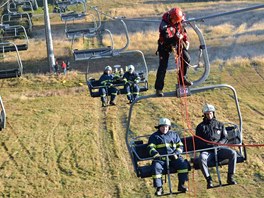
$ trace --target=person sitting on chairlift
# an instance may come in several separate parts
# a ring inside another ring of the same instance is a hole
[[[112,70],[111,66],[106,66],[104,70],[104,72],[102,76],[100,77],[99,81],[101,86],[99,90],[101,98],[102,103],[102,107],[106,107],[107,105],[107,95],[111,95],[110,103],[108,104],[112,105],[116,105],[115,100],[115,99],[117,95],[117,90],[113,85],[114,76],[112,74]]]
[[[183,144],[178,134],[171,130],[171,121],[166,118],[160,118],[158,126],[155,126],[158,130],[149,137],[148,146],[149,155],[154,157],[154,160],[152,162],[152,166],[153,176],[152,174],[154,188],[156,186],[156,192],[155,194],[159,196],[163,194],[163,190],[162,183],[163,185],[162,176],[162,171],[168,167],[166,156],[162,157],[161,155],[173,154],[169,158],[169,168],[175,168],[178,173],[178,191],[184,193],[188,191],[188,188],[183,185],[188,179],[189,163],[180,156],[183,151]]]
[[[129,104],[130,104],[138,97],[140,89],[138,84],[140,80],[139,74],[135,72],[135,67],[132,65],[130,65],[127,67],[128,71],[126,71],[123,77],[123,78],[125,82],[124,88],[126,91],[128,101],[129,99]]]
[[[215,113],[215,107],[210,104],[205,104],[203,108],[203,112],[204,116],[203,121],[197,126],[196,131],[196,135],[202,138],[207,141],[223,144],[227,143],[227,133],[225,129],[224,124],[216,120]],[[233,150],[228,147],[220,147],[217,151],[218,160],[228,159],[228,165],[227,184],[231,185],[238,184],[234,179],[234,175],[236,167],[237,154],[235,150]],[[209,150],[207,151],[201,151],[199,158],[199,165],[202,172],[204,176],[207,181],[207,188],[213,188],[213,182],[208,169],[208,164],[215,160],[215,154],[214,150]],[[199,140],[202,145],[206,148],[210,148],[215,146],[214,145],[206,142],[202,142],[202,140]]]

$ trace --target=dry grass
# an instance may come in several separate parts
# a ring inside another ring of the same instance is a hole
[[[0,149],[0,196],[5,197],[133,197],[154,197],[154,191],[151,178],[145,179],[140,179],[135,176],[125,143],[125,132],[129,107],[125,95],[119,95],[117,99],[118,106],[102,109],[100,98],[90,98],[84,80],[84,75],[73,71],[64,76],[27,74],[18,79],[11,79],[1,80],[1,93],[7,114],[7,128],[0,133],[1,144]],[[204,85],[226,83],[232,85],[237,91],[244,123],[244,142],[250,144],[263,143],[264,121],[263,91],[264,67],[264,55],[248,57],[231,57],[225,59],[218,57],[211,62],[211,73]],[[248,152],[248,162],[237,165],[237,180],[239,185],[207,190],[205,182],[200,171],[194,171],[190,173],[190,192],[186,196],[193,197],[216,197],[219,193],[223,197],[264,197],[263,184],[264,173],[263,160],[263,147],[257,148],[249,147]],[[136,113],[133,117],[133,128],[138,134],[149,133],[153,131],[159,117],[166,116],[172,119],[174,125],[186,128],[185,116],[182,112],[181,100],[177,98],[159,98],[151,100],[147,100],[137,104]],[[262,31],[262,22],[256,22],[249,29],[243,24],[237,27],[227,24],[212,26],[201,25],[202,30],[205,34],[207,45],[226,46],[231,42],[238,44],[243,43],[254,43],[258,38],[261,43],[262,38],[258,31]],[[194,95],[187,98],[191,126],[195,127],[201,119],[201,106],[206,102],[213,103],[217,108],[217,117],[224,121],[232,121],[237,122],[235,107],[228,91],[217,91]],[[145,16],[159,14],[171,7],[169,3],[160,4],[160,1],[142,5],[142,1],[108,1],[100,0],[94,2],[117,15],[138,16],[140,12],[134,10],[145,11]],[[140,49],[151,54],[156,50],[157,32],[152,29],[130,33],[131,43],[128,49]],[[20,53],[23,60],[31,60],[37,67],[41,64],[40,60],[46,59],[46,51],[44,37],[30,40],[30,47],[28,51]],[[65,38],[55,39],[54,43],[56,56],[69,56],[69,43]],[[172,70],[167,72],[164,92],[175,90],[176,72]],[[213,8],[218,2],[203,3],[199,2],[192,6],[188,4],[180,4],[185,8],[191,10]],[[151,71],[149,75],[149,91],[143,94],[154,94],[155,71]],[[117,48],[123,46],[124,36],[115,34],[114,39]],[[197,38],[191,29],[190,31],[191,47],[198,47]],[[196,78],[200,73],[190,69],[189,73],[191,78]],[[224,182],[226,178],[227,167],[220,168]],[[177,177],[173,174],[172,179],[174,190],[177,186]],[[78,48],[85,47],[81,40],[75,43]],[[241,3],[241,1],[219,2],[222,4]],[[211,171],[215,181],[217,177],[215,171]],[[186,195],[177,195],[182,198]]]

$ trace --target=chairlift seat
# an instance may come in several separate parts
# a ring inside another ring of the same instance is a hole
[[[84,29],[77,29],[67,30],[66,32],[67,38],[78,38],[83,36],[86,37],[92,37],[96,35],[96,29],[94,28],[88,28]]]
[[[18,69],[9,69],[7,70],[1,70],[0,73],[0,79],[13,78],[20,77],[21,75],[21,71]]]
[[[81,13],[71,12],[72,13],[65,14],[61,14],[61,20],[64,21],[70,21],[78,19],[81,19],[85,18],[86,14],[85,13]]]
[[[139,164],[140,161],[145,161],[150,160],[151,156],[149,155],[148,150],[147,148],[148,144],[144,144],[143,141],[136,141],[133,145],[131,149],[132,149],[133,162],[136,168],[136,171],[137,177],[145,178],[153,176],[152,175],[151,169],[151,164],[149,164],[141,166]],[[213,148],[204,148],[204,145],[199,142],[202,141],[195,137],[191,136],[185,138],[181,138],[182,143],[184,144],[184,151],[183,155],[187,153],[192,153],[195,151],[199,152],[203,149],[204,150],[210,150]],[[228,139],[228,144],[234,144],[234,140],[238,135],[237,131],[235,131],[234,127],[229,127],[231,128],[226,127],[228,134],[229,134]],[[237,163],[241,163],[246,161],[247,158],[246,154],[246,150],[244,146],[244,156],[241,152],[237,151]],[[191,158],[191,163],[193,168],[196,170],[200,169],[199,164],[199,158],[197,157],[193,157],[195,158]],[[224,159],[226,160],[218,161],[218,165],[220,166],[229,164],[228,163],[228,159]],[[213,167],[217,166],[215,161],[211,161],[211,163],[208,163],[208,167]],[[176,173],[176,170],[171,169],[169,173]],[[163,174],[165,174],[168,172],[164,169]],[[217,148],[216,146],[212,149]],[[195,144],[192,143],[194,142]]]
[[[87,82],[88,87],[91,97],[100,97],[100,95],[99,88],[102,87],[99,80],[91,79],[90,78]],[[125,83],[126,82],[122,80],[118,80],[113,82],[113,86],[117,88],[118,90],[118,94],[126,94],[126,90],[124,89]],[[148,82],[144,79],[138,83],[140,90],[140,92],[147,91],[148,89]]]
[[[1,46],[0,49],[0,53],[5,52],[12,52],[16,51],[16,48],[17,47],[18,52],[19,51],[23,51],[28,49],[28,44],[23,44],[19,45],[15,45],[17,46],[15,47],[16,46]]]
[[[112,47],[110,46],[109,46],[105,48],[91,49],[85,50],[81,50],[75,49],[73,52],[75,61],[76,60],[87,60],[93,57],[99,57],[112,55],[113,51]]]

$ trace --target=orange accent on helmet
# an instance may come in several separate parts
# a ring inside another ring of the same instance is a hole
[[[169,14],[171,19],[173,19],[178,23],[182,21],[184,16],[183,15],[183,14],[181,9],[176,7],[177,8],[173,8],[168,12]]]

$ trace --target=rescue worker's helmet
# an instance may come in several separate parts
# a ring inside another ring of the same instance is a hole
[[[209,104],[205,104],[202,111],[204,112],[202,113],[211,112],[215,112],[215,107],[213,105]]]
[[[104,70],[105,72],[108,71],[112,71],[112,70],[111,66],[106,66]]]
[[[177,23],[181,22],[184,18],[182,11],[180,8],[176,7],[177,8],[173,8],[168,12],[170,16],[170,19],[174,19],[176,22]]]
[[[155,128],[158,128],[162,126],[167,126],[171,127],[171,121],[167,118],[160,118],[159,121],[158,126],[155,126]]]
[[[128,69],[129,73],[133,74],[132,73],[134,72],[135,68],[133,65],[129,65],[127,69]]]

